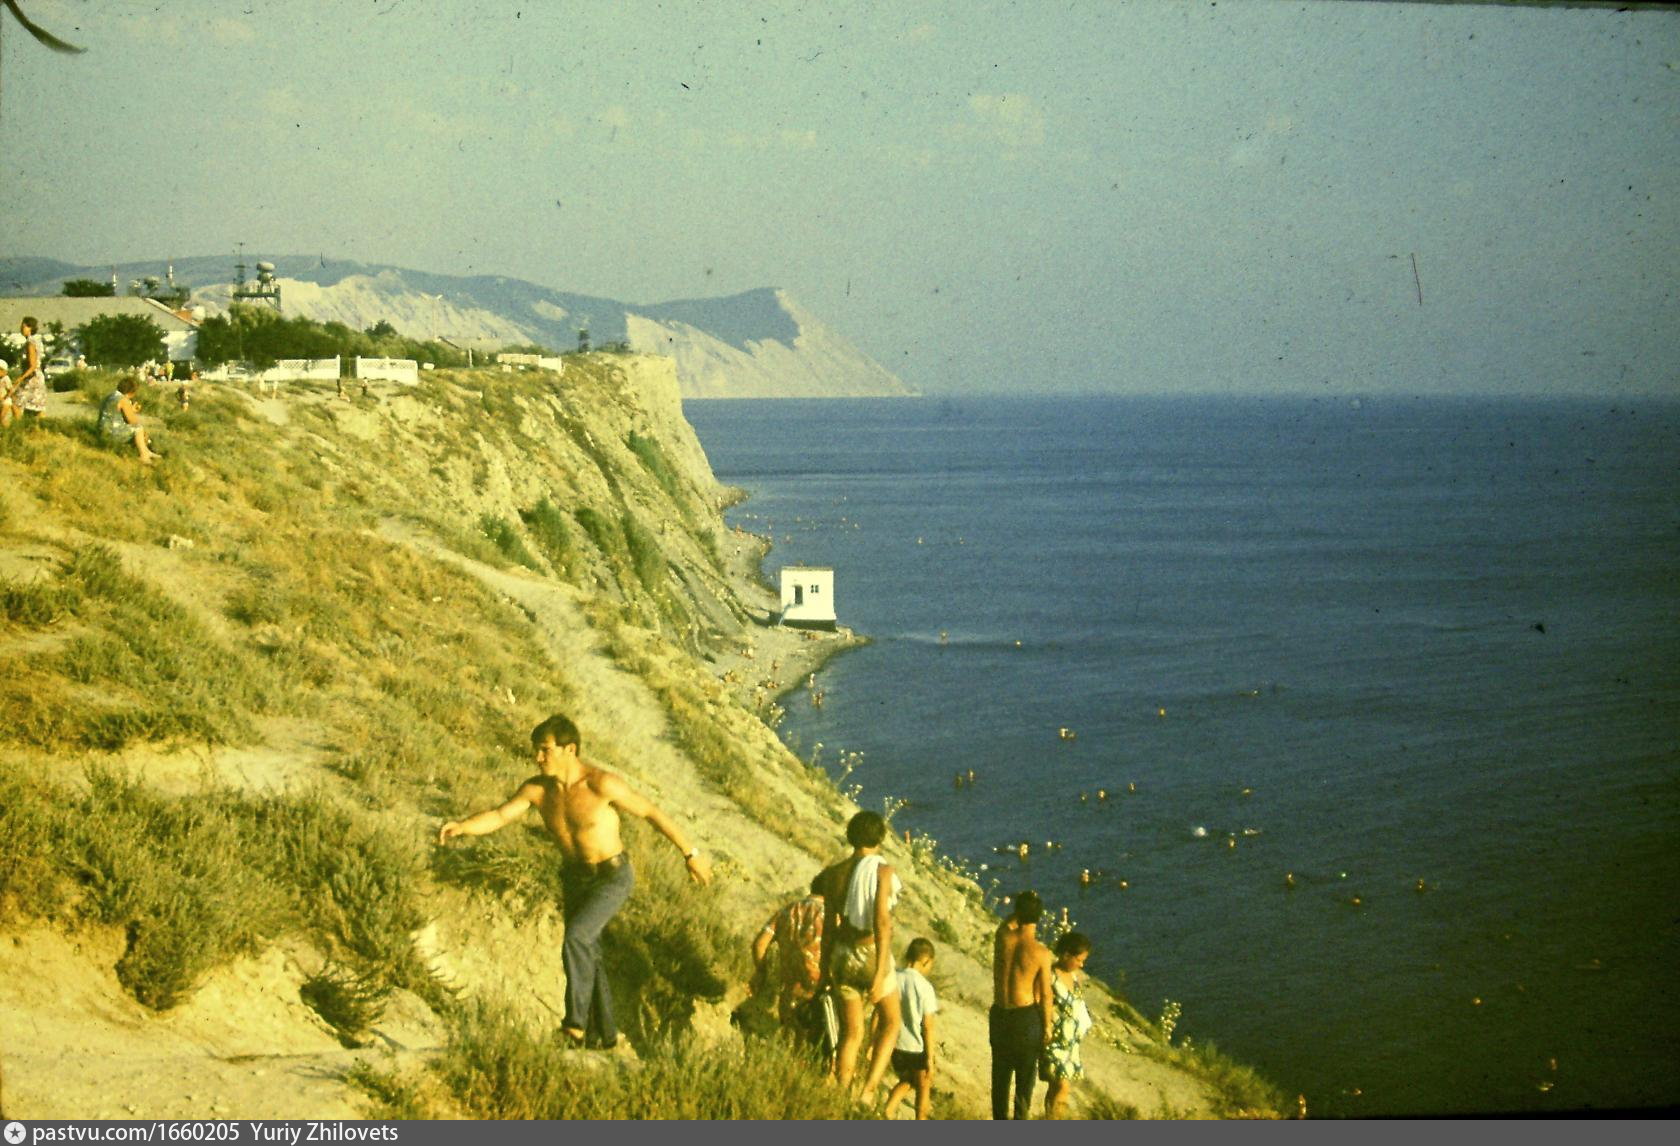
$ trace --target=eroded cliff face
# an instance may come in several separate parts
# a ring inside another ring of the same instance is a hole
[[[48,432],[0,439],[0,662],[0,787],[0,1011],[7,1114],[16,1117],[313,1117],[366,1112],[375,1101],[346,1072],[386,1071],[427,1117],[507,1111],[436,1064],[457,1061],[486,1005],[532,1039],[547,1039],[563,1006],[553,845],[529,826],[442,849],[433,844],[441,821],[500,803],[529,772],[528,728],[556,709],[579,722],[587,757],[619,773],[673,817],[714,859],[714,885],[692,888],[667,841],[634,823],[626,827],[639,885],[608,937],[624,1027],[654,1066],[671,1035],[690,1034],[733,1054],[742,1044],[729,1016],[745,996],[748,943],[769,913],[845,850],[842,827],[857,806],[777,739],[771,697],[837,644],[764,626],[774,602],[752,579],[763,544],[723,526],[720,488],[682,411],[677,365],[641,354],[569,357],[564,375],[445,371],[346,402],[329,386],[298,386],[273,399],[208,385],[185,414],[153,395],[167,462],[152,471],[86,438],[93,403],[57,395]],[[935,936],[945,1017],[944,1111],[984,1114],[990,927],[979,887],[948,869],[931,843],[892,836],[887,852],[906,880],[898,936]],[[1086,1045],[1091,1080],[1075,1107],[1207,1114],[1232,1109],[1218,1089],[1173,1064],[1137,1013],[1093,991],[1102,1036]]]
[[[682,403],[685,396],[682,385],[680,367],[674,358],[656,354],[639,354],[631,356],[613,356],[614,360],[623,362],[629,389],[639,394],[654,432],[665,443],[690,484],[698,491],[715,495],[722,493],[700,441],[683,414]]]

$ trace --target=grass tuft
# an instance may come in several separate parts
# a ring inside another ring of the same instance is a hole
[[[506,519],[495,514],[483,514],[479,522],[479,529],[490,541],[499,553],[508,560],[531,569],[540,569],[540,564],[526,546],[516,526]]]
[[[578,555],[565,516],[547,495],[531,507],[520,511],[520,515],[538,548],[559,576],[568,580],[576,580]]]
[[[299,994],[303,1001],[333,1028],[341,1043],[351,1048],[365,1045],[365,1033],[381,1016],[392,989],[390,984],[372,976],[330,963],[301,985]]]
[[[612,1057],[583,1058],[588,1052],[558,1053],[551,1039],[536,1035],[501,1004],[477,1000],[460,1009],[437,1071],[472,1117],[504,1119],[656,1119],[660,1120],[841,1119],[864,1116],[827,1082],[804,1051],[779,1037],[703,1045],[687,1037],[650,1044],[634,1070]]]

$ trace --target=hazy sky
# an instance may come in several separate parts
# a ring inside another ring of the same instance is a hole
[[[1334,393],[1442,390],[1680,392],[1680,13],[1340,2],[858,3],[617,3],[546,0],[23,0],[32,19],[89,51],[71,58],[44,51],[4,16],[0,251],[92,263],[253,250],[386,262],[439,272],[506,274],[573,291],[648,302],[780,285],[912,385],[926,390],[1291,388]]]

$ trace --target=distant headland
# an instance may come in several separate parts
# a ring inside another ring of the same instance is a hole
[[[566,352],[586,341],[595,348],[622,348],[674,358],[683,398],[834,398],[911,396],[915,391],[802,306],[785,290],[767,287],[725,297],[638,304],[565,292],[505,276],[454,276],[313,255],[246,255],[245,263],[271,265],[288,315],[365,329],[383,322],[408,337],[445,340],[483,353],[528,344]],[[46,258],[0,256],[0,296],[58,296],[67,280],[117,281],[118,286],[165,273],[212,313],[226,308],[234,294],[235,257],[223,255],[109,265],[76,265]]]

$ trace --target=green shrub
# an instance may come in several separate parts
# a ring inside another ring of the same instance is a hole
[[[604,518],[591,507],[583,506],[574,511],[574,518],[599,551],[612,562],[622,561],[625,553],[622,536],[614,524]]]
[[[522,566],[533,569],[541,568],[536,559],[529,551],[515,526],[504,518],[490,513],[480,517],[480,530],[491,542],[502,556]]]
[[[391,986],[403,986],[438,998],[438,990],[414,952],[410,936],[422,921],[413,881],[420,865],[411,843],[396,840],[335,804],[322,792],[256,798],[225,792],[182,798],[167,797],[111,771],[93,768],[86,793],[60,793],[0,772],[0,915],[15,909],[41,915],[66,911],[124,929],[127,946],[115,969],[119,980],[142,1004],[167,1010],[189,995],[208,970],[288,930],[304,930],[335,953],[335,964],[307,984],[308,1001],[346,1037],[354,1037],[372,1021]]]
[[[308,891],[293,902],[300,915],[359,966],[403,979],[411,972],[412,946],[409,935],[423,923],[413,885],[420,858],[410,849],[399,848],[389,837],[356,821],[319,790],[303,796],[263,801],[247,810],[253,836],[265,842],[255,862],[272,880]]]
[[[626,438],[627,446],[671,498],[680,505],[684,501],[681,483],[657,439],[650,436],[644,436],[632,430]]]
[[[1089,1099],[1085,1111],[1086,1117],[1093,1120],[1138,1120],[1142,1117],[1137,1107],[1117,1100],[1103,1092],[1098,1092]]]
[[[533,506],[520,512],[520,516],[542,554],[561,577],[572,580],[575,576],[577,556],[564,513],[546,496]]]
[[[345,1082],[361,1091],[371,1099],[373,1109],[368,1112],[369,1117],[390,1120],[410,1121],[450,1118],[457,1112],[450,1110],[438,1110],[428,1103],[421,1092],[425,1085],[425,1079],[416,1076],[415,1071],[383,1070],[364,1059],[351,1066],[344,1076]]]
[[[0,770],[0,921],[17,912],[29,916],[51,915],[63,904],[67,893],[67,874],[58,858],[59,842],[65,831],[65,813],[51,797],[51,791],[12,769]]]
[[[392,988],[390,984],[370,975],[357,973],[341,966],[329,963],[319,972],[309,977],[299,988],[300,998],[333,1028],[342,1043],[348,1047],[363,1046],[365,1032],[380,1018]]]
[[[64,582],[76,588],[84,595],[111,601],[119,601],[133,587],[133,583],[123,569],[120,557],[110,547],[100,544],[89,544],[76,549],[63,564],[61,577]]]
[[[656,596],[661,592],[667,569],[666,559],[656,540],[632,513],[626,512],[622,517],[621,526],[632,570],[638,582],[645,591]]]
[[[26,627],[39,628],[51,625],[74,613],[78,600],[77,594],[71,589],[59,583],[42,579],[26,584],[21,584],[8,580],[0,582],[0,617],[11,623]]]
[[[749,1039],[740,1044],[703,1045],[688,1039],[657,1042],[643,1051],[639,1069],[629,1070],[611,1058],[597,1061],[585,1084],[567,1055],[557,1053],[552,1041],[535,1035],[503,1005],[478,999],[459,1010],[437,1072],[474,1117],[504,1119],[656,1119],[660,1120],[839,1119],[869,1116],[833,1087],[804,1051],[781,1038]]]
[[[182,1000],[212,966],[255,949],[260,935],[270,932],[286,918],[284,899],[253,870],[251,851],[260,845],[238,820],[235,807],[226,799],[171,800],[113,773],[90,769],[90,789],[70,812],[64,859],[85,890],[82,912],[126,930],[127,947],[116,968],[118,979],[143,1004],[162,1011]]]

